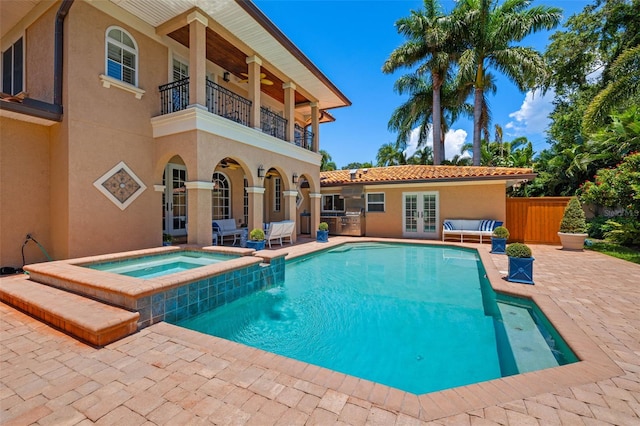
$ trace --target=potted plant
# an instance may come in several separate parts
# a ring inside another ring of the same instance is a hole
[[[317,234],[317,242],[328,242],[328,232],[329,226],[328,228],[328,223],[324,222],[321,222],[318,227]]]
[[[563,217],[560,224],[560,228],[558,234],[560,238],[563,250],[573,250],[582,251],[583,249],[585,240],[588,236],[587,231],[585,215],[580,203],[576,197],[572,197],[564,211]]]
[[[170,246],[172,245],[173,237],[172,235],[165,233],[163,233],[163,246]]]
[[[526,244],[520,243],[513,243],[506,247],[506,254],[509,259],[507,280],[512,282],[528,284],[534,284],[533,279],[533,263],[534,259],[530,248]]]
[[[491,239],[492,246],[491,253],[498,254],[505,254],[507,239],[509,238],[510,234],[507,228],[503,226],[497,226],[493,231]]]
[[[247,248],[252,248],[256,250],[263,250],[265,246],[265,235],[263,230],[259,228],[254,228],[249,234],[249,239],[247,242]]]

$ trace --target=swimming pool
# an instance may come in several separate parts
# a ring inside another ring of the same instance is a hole
[[[181,250],[181,251],[165,254],[156,254],[148,256],[106,262],[88,265],[86,267],[96,270],[105,271],[138,278],[149,279],[176,273],[232,259],[238,258],[238,255],[190,250]]]
[[[576,358],[535,305],[523,300],[495,294],[487,281],[476,251],[440,246],[376,243],[357,243],[344,245],[322,253],[287,262],[284,283],[176,324],[192,329],[414,393],[420,394],[574,362]]]

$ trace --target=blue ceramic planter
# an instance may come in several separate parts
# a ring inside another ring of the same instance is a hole
[[[258,241],[252,240],[247,240],[246,243],[246,247],[249,248],[255,249],[256,251],[265,249],[265,240]]]
[[[328,236],[329,232],[328,231],[324,231],[318,230],[317,233],[317,242],[328,242]]]
[[[507,240],[506,238],[502,238],[492,237],[491,240],[492,246],[491,253],[498,254],[505,254],[506,252],[506,246]]]
[[[534,284],[533,279],[533,263],[534,259],[533,257],[527,258],[519,258],[509,257],[508,270],[508,275],[507,280],[511,282],[521,283],[526,284]]]

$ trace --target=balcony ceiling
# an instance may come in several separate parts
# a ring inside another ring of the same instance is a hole
[[[266,74],[266,78],[274,82],[272,86],[262,85],[262,91],[281,102],[285,99],[282,87],[283,81],[292,81],[297,85],[296,100],[297,105],[306,103],[313,99],[317,100],[321,109],[328,109],[351,105],[347,97],[251,2],[239,0],[165,0],[159,1],[137,0],[109,0],[155,28],[196,7],[208,15],[210,19],[225,30],[234,35],[241,43],[236,43],[222,36],[212,29],[211,21],[207,33],[207,58],[240,78],[245,78],[240,74],[247,72],[246,57],[255,54],[264,60],[262,71]],[[188,25],[171,32],[167,35],[185,46],[189,46],[189,34]]]
[[[4,37],[9,30],[10,30],[40,2],[39,0],[0,0],[0,26],[1,32],[0,36]]]

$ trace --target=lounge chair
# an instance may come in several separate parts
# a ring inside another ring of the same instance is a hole
[[[282,247],[282,236],[284,229],[284,222],[272,222],[268,227],[267,234],[266,232],[265,239],[271,249],[271,241],[278,240]]]

